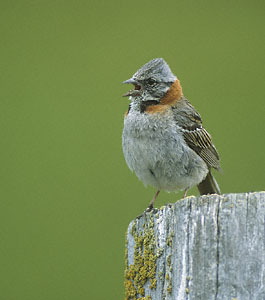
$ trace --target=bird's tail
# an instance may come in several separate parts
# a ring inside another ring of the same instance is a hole
[[[221,194],[220,189],[217,182],[214,177],[211,173],[211,171],[209,171],[205,179],[199,184],[197,186],[200,193],[200,195],[215,194]]]

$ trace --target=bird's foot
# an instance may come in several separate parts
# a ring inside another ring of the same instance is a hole
[[[148,213],[153,212],[153,213],[157,212],[157,208],[154,208],[152,204],[152,207],[150,204],[144,211],[144,212],[136,217],[136,219],[139,219],[144,216]]]

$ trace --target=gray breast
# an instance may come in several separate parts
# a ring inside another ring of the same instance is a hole
[[[145,184],[149,184],[159,189],[174,190],[184,189],[201,181],[206,175],[208,170],[205,164],[199,156],[192,150],[188,147],[184,141],[182,131],[176,124],[170,112],[163,114],[146,114],[133,111],[125,118],[122,142],[123,150],[126,162],[131,170],[136,173],[137,177]]]

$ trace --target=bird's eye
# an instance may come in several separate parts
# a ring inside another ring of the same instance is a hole
[[[155,84],[155,80],[151,78],[147,79],[147,84],[150,85],[154,85]]]

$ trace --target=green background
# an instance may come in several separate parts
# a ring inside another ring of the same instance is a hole
[[[137,69],[152,58],[163,57],[181,81],[185,95],[202,115],[204,125],[212,135],[220,154],[223,173],[215,174],[223,193],[257,191],[264,189],[264,161],[265,41],[265,1],[85,1],[1,1],[0,6],[0,166],[0,300],[123,299],[123,282],[124,236],[128,223],[146,208],[155,191],[152,187],[145,188],[129,170],[124,160],[121,147],[123,116],[128,106],[128,99],[120,97],[130,88],[120,83],[132,75]],[[160,206],[181,198],[182,193],[174,194],[162,192],[155,205]],[[198,194],[194,187],[188,194]]]

